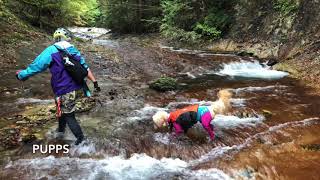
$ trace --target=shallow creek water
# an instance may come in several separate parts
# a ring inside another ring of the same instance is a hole
[[[28,149],[12,158],[3,166],[0,178],[8,177],[15,179],[157,179],[319,179],[320,155],[319,150],[311,150],[304,147],[320,144],[320,124],[319,113],[320,97],[307,94],[311,90],[301,85],[297,80],[287,77],[287,73],[264,69],[259,62],[251,58],[244,58],[229,54],[215,54],[205,51],[183,50],[162,46],[160,51],[172,60],[176,58],[182,61],[179,72],[175,72],[179,83],[179,90],[165,93],[159,93],[147,88],[147,80],[151,77],[143,77],[139,80],[119,79],[108,79],[103,76],[104,68],[100,65],[99,58],[92,61],[92,67],[97,74],[103,91],[98,95],[100,101],[99,105],[90,112],[78,116],[87,137],[86,142],[76,147],[72,146],[69,155],[54,154],[50,155],[32,154]],[[170,110],[190,104],[209,104],[216,99],[216,93],[223,88],[228,88],[234,92],[234,96],[232,100],[233,112],[226,116],[218,115],[213,122],[217,137],[212,143],[208,140],[207,135],[200,125],[196,125],[186,135],[176,139],[171,139],[168,130],[154,131],[151,117],[159,109]],[[16,95],[7,95],[2,101],[1,106],[3,115],[19,110],[19,106],[41,103],[52,103],[47,79],[50,75],[46,74],[25,83],[23,92]],[[18,84],[13,79],[1,84],[10,87]],[[112,88],[118,91],[113,100],[107,95]],[[50,143],[55,127],[46,134]],[[121,42],[116,42],[117,46],[107,46],[104,48],[121,48]],[[65,139],[73,139],[72,135],[68,133]]]

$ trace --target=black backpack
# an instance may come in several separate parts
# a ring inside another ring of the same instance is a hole
[[[85,80],[84,82],[85,77],[87,77],[88,73],[87,69],[82,66],[80,62],[75,59],[73,55],[71,55],[65,50],[60,49],[55,45],[54,45],[58,50],[61,54],[63,58],[63,62],[64,66],[65,69],[75,82],[79,85],[84,85]]]

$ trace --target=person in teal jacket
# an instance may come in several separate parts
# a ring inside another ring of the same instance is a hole
[[[62,134],[64,133],[66,125],[67,124],[77,139],[75,143],[77,145],[81,143],[84,138],[83,133],[75,117],[74,113],[75,109],[76,91],[83,88],[83,84],[77,84],[68,73],[64,68],[62,51],[67,53],[72,56],[75,60],[79,61],[82,66],[87,69],[88,73],[88,78],[93,82],[96,92],[101,90],[93,74],[86,63],[84,58],[76,48],[72,44],[67,41],[71,41],[71,33],[65,29],[61,28],[58,28],[53,35],[55,43],[46,48],[26,69],[17,71],[16,74],[17,79],[23,81],[27,80],[30,77],[37,74],[42,72],[49,68],[52,75],[51,80],[51,84],[53,91],[55,95],[55,100],[57,107],[57,116],[59,119],[58,133]],[[84,92],[86,96],[90,96],[90,92],[88,90]]]

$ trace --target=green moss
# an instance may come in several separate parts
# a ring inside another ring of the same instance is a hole
[[[150,83],[149,87],[152,89],[162,92],[167,91],[173,90],[177,89],[177,83],[176,79],[169,77],[163,77],[159,78]]]

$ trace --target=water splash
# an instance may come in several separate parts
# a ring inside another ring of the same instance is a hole
[[[288,73],[286,72],[271,70],[265,68],[257,61],[250,62],[248,61],[241,61],[239,62],[234,62],[227,64],[223,64],[223,69],[216,73],[214,74],[221,75],[226,75],[234,77],[245,77],[250,78],[269,79],[279,79],[284,77],[288,75]]]
[[[269,85],[271,86],[260,87],[256,87],[252,86],[240,88],[232,89],[236,94],[238,94],[242,92],[249,92],[264,91],[270,91],[274,89],[284,89],[288,87],[289,86],[281,85]]]
[[[208,162],[223,156],[225,158],[229,157],[243,149],[249,146],[258,139],[269,135],[272,133],[280,132],[280,131],[286,128],[293,127],[302,127],[309,126],[320,123],[320,120],[317,116],[313,118],[304,119],[299,121],[294,121],[281,124],[269,127],[265,131],[258,133],[253,136],[248,137],[242,144],[230,146],[218,146],[213,149],[208,153],[204,155],[203,155],[198,159],[191,161],[190,164],[192,166],[206,162]],[[283,135],[287,135],[283,133],[285,132],[281,132]]]
[[[136,121],[148,119],[151,119],[152,115],[153,115],[158,111],[162,110],[163,111],[168,110],[165,108],[161,108],[148,105],[144,105],[146,106],[142,108],[143,109],[133,111],[127,119],[132,122],[132,121]]]
[[[213,125],[223,129],[227,129],[234,128],[238,126],[252,126],[262,122],[264,119],[265,121],[265,117],[261,115],[257,115],[257,117],[240,118],[236,116],[229,116],[221,115],[217,115],[212,122]]]
[[[93,159],[65,158],[67,157],[57,158],[51,156],[43,158],[27,159],[23,159],[10,163],[4,168],[8,170],[12,168],[19,169],[19,172],[24,172],[24,177],[42,178],[51,179],[67,179],[72,177],[72,179],[115,179],[120,180],[124,179],[128,180],[133,179],[170,179],[178,175],[184,179],[231,179],[229,176],[219,169],[197,170],[190,170],[188,167],[188,163],[179,159],[163,158],[159,160],[151,157],[145,154],[134,154],[128,160],[120,156],[109,157],[101,160]],[[51,172],[55,170],[55,174]]]
[[[85,155],[89,155],[97,153],[95,145],[93,142],[84,142],[79,145],[77,146],[71,146],[70,151],[71,152],[69,152],[71,156],[78,156]]]
[[[154,133],[153,138],[155,141],[160,143],[168,145],[169,143],[170,145],[170,134],[168,133]]]

